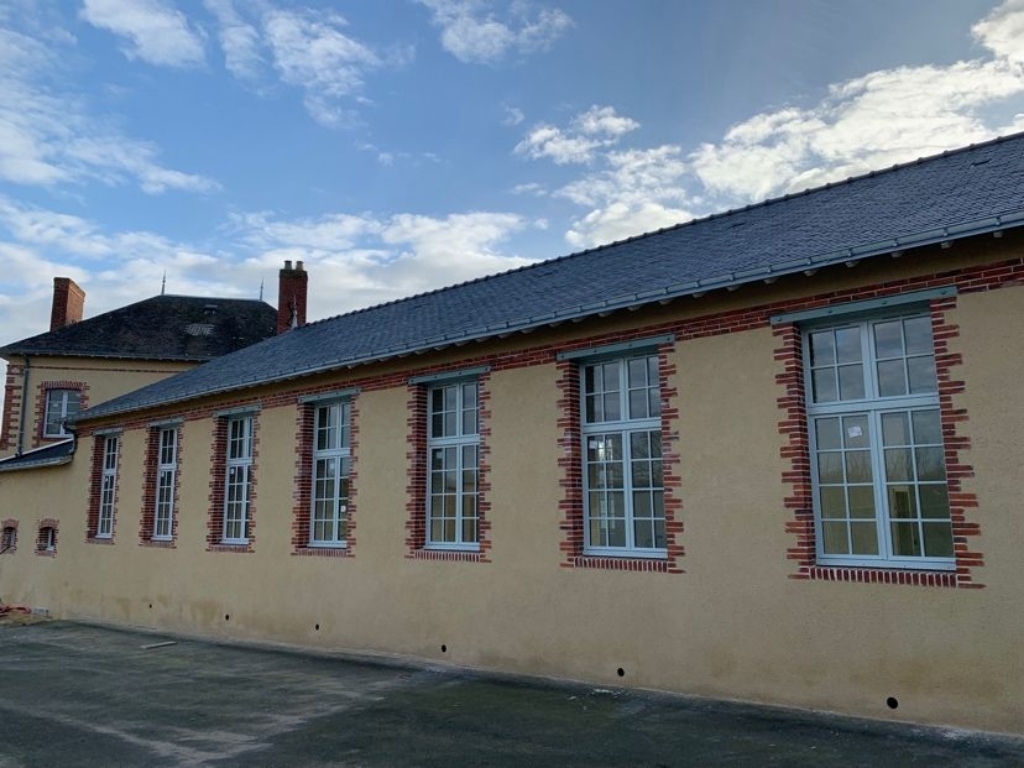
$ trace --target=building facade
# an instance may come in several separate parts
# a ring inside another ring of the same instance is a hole
[[[1019,495],[1024,408],[1011,394],[1024,374],[1024,216],[1024,137],[1014,137],[472,283],[308,325],[87,410],[77,422],[79,449],[71,463],[3,475],[0,496],[4,534],[18,543],[0,555],[0,597],[67,616],[211,637],[274,641],[325,649],[391,654],[475,667],[1005,732],[1024,733]],[[945,182],[971,201],[951,203]],[[795,257],[796,242],[818,254]]]

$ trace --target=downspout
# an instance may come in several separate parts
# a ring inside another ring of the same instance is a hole
[[[23,451],[26,410],[28,406],[29,379],[30,369],[30,358],[26,353],[25,358],[23,380],[23,387],[21,401],[21,408],[19,418],[19,426],[16,456],[22,455]]]

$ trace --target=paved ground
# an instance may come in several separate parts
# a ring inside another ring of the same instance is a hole
[[[0,627],[0,768],[31,766],[366,766],[758,766],[983,767],[1024,766],[1024,742],[655,695],[575,686],[510,683],[439,669],[421,669],[359,663],[330,657],[184,641],[166,647],[143,649],[168,638],[62,622]]]

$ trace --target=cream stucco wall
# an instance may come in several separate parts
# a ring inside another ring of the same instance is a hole
[[[74,382],[88,385],[87,404],[92,406],[193,367],[195,363],[59,357],[49,356],[30,356],[28,366],[27,408],[24,418],[24,436],[21,449],[28,450],[50,442],[39,439],[45,409],[37,407],[42,387],[48,382]],[[7,450],[0,450],[0,458],[14,454],[18,448],[17,433],[22,423],[20,401],[24,388],[24,372],[9,376],[9,393],[20,403],[11,413],[11,445]],[[13,355],[10,360],[12,367],[20,366],[24,371],[25,357]]]
[[[953,405],[971,414],[962,431],[973,441],[965,456],[976,469],[965,490],[977,493],[980,507],[970,515],[983,529],[970,545],[985,555],[976,577],[984,589],[963,589],[793,580],[782,474],[789,466],[780,457],[776,341],[769,328],[680,341],[671,355],[677,396],[684,555],[682,575],[562,568],[557,374],[553,364],[491,373],[491,548],[490,563],[436,562],[406,558],[407,389],[401,386],[358,394],[359,432],[354,558],[324,558],[291,555],[297,405],[265,407],[260,411],[253,553],[206,552],[212,419],[186,420],[183,431],[178,538],[174,550],[137,545],[144,475],[144,429],[125,432],[114,546],[85,543],[89,440],[70,467],[0,475],[0,502],[21,522],[22,544],[14,555],[0,555],[0,598],[49,608],[57,616],[102,620],[224,638],[262,639],[327,649],[392,653],[479,667],[840,711],[860,715],[1024,733],[1021,589],[1024,585],[1020,499],[1024,405],[1014,394],[1024,374],[1024,286],[996,291],[962,295],[948,318],[962,329],[950,348],[964,357],[955,374],[967,384]],[[31,522],[46,515],[61,519],[57,558],[38,557],[29,546]],[[690,306],[601,322],[650,324]],[[865,279],[851,270],[828,279],[841,286]],[[592,327],[556,330],[559,338],[595,332]],[[888,709],[886,698],[898,698],[899,710]],[[269,389],[253,393],[254,401],[274,393]]]

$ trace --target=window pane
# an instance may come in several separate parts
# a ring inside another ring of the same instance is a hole
[[[652,524],[649,520],[639,520],[634,522],[634,545],[638,548],[651,548],[655,546],[654,541],[654,532]]]
[[[850,400],[863,399],[865,395],[863,368],[859,363],[855,365],[845,365],[838,368],[839,376],[840,400]]]
[[[874,522],[865,523],[857,522],[853,522],[850,526],[851,539],[852,543],[852,554],[861,555],[878,555],[877,527]]]
[[[846,518],[846,505],[844,492],[842,486],[827,486],[820,489],[819,495],[821,514],[822,518]]]
[[[900,412],[896,413],[888,413],[882,415],[882,428],[883,444],[887,446],[904,446],[910,444],[910,435],[908,427],[908,421],[906,412]]]
[[[917,518],[916,498],[913,485],[894,485],[888,487],[889,514],[891,518],[904,519]]]
[[[811,365],[815,367],[825,365],[830,365],[835,363],[835,346],[833,332],[829,330],[810,334]]]
[[[860,362],[862,359],[862,353],[860,333],[859,328],[855,327],[853,328],[844,328],[836,330],[836,343],[837,363],[843,363]]]
[[[896,449],[885,449],[886,480],[891,481],[910,481],[914,479],[913,474],[913,467],[911,461],[911,453],[909,449],[900,448]]]
[[[617,421],[621,419],[621,406],[619,392],[609,394],[605,394],[603,399],[604,417],[606,421]]]
[[[832,402],[837,400],[837,387],[835,370],[830,368],[815,370],[812,372],[813,394],[815,402]]]
[[[826,450],[839,449],[841,446],[839,423],[839,418],[820,418],[815,420],[816,441],[818,450]]]
[[[911,393],[924,393],[937,391],[937,382],[934,358],[930,356],[908,358],[908,373]]]
[[[891,526],[893,553],[899,556],[921,556],[921,545],[918,526],[916,522],[911,523],[893,522]]]
[[[830,452],[828,453],[820,453],[818,457],[819,481],[826,484],[843,483],[842,453]]]
[[[924,536],[924,545],[925,555],[929,557],[954,557],[951,525],[947,523],[924,523],[922,527]]]
[[[846,523],[842,522],[826,522],[822,524],[823,540],[823,551],[827,554],[849,554],[849,548]]]
[[[938,410],[928,410],[926,411],[915,411],[912,415],[914,434],[914,443],[918,445],[942,445],[941,425]]]
[[[628,379],[630,388],[635,388],[646,387],[647,383],[646,372],[647,374],[647,362],[646,358],[636,358],[628,360]]]
[[[644,389],[637,389],[629,391],[629,417],[632,419],[642,419],[648,417],[648,390]]]
[[[889,361],[879,362],[877,366],[879,395],[883,397],[906,395],[906,386],[903,359]]]
[[[867,416],[863,415],[843,417],[843,430],[844,446],[849,449],[858,448],[866,448],[870,447],[870,441],[868,421]]]
[[[917,465],[918,479],[922,481],[938,481],[945,480],[945,473],[943,448],[939,447],[919,448],[915,450]]]
[[[886,358],[901,357],[903,354],[902,321],[898,320],[874,324],[875,350],[876,358],[881,359]]]
[[[600,406],[602,402],[599,396],[588,395],[585,400],[585,422],[590,423],[599,422],[603,420],[603,411]]]
[[[929,484],[919,486],[921,515],[923,518],[940,519],[948,519],[950,514],[947,487],[943,484]]]
[[[904,330],[906,338],[906,351],[908,355],[929,354],[933,352],[933,343],[931,321],[930,317],[907,318],[904,322]]]
[[[855,486],[848,488],[847,492],[849,507],[849,516],[852,518],[875,518],[875,509],[874,490],[872,486]]]
[[[652,509],[650,492],[646,491],[633,492],[633,512],[635,518],[650,518],[652,514]]]
[[[850,451],[846,453],[846,478],[848,483],[866,483],[872,481],[872,476],[871,455],[869,451]]]

